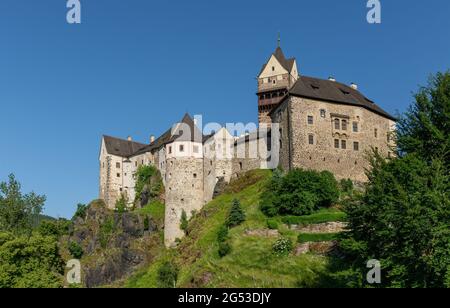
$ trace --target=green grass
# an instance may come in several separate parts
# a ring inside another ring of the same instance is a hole
[[[146,206],[140,209],[137,209],[135,212],[139,214],[149,215],[153,218],[158,221],[164,221],[165,211],[165,205],[159,201],[153,201]]]
[[[298,236],[298,241],[299,243],[312,242],[319,242],[332,241],[336,239],[337,235],[337,233],[322,233],[318,234],[308,233],[300,233]]]
[[[310,215],[302,216],[287,216],[281,217],[281,221],[286,224],[291,225],[295,224],[298,225],[304,225],[324,223],[328,222],[341,221],[345,221],[346,217],[345,213],[333,208],[325,208],[327,209],[322,209],[315,213]]]

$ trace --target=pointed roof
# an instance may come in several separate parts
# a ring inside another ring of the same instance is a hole
[[[284,68],[289,72],[291,72],[292,69],[296,59],[295,58],[291,58],[287,59],[286,58],[281,48],[281,47],[278,46],[273,54],[272,54],[282,66]],[[267,65],[267,63],[265,63],[262,67],[261,72],[260,70],[259,76],[263,72]]]
[[[171,127],[151,144],[135,152],[130,156],[135,156],[158,149],[163,146],[169,143],[176,141],[186,141],[197,142],[202,143],[204,137],[201,130],[196,126],[194,121],[190,115],[187,112],[183,117],[180,122]],[[179,124],[184,124],[189,128],[190,132],[184,132],[182,125],[180,128]],[[171,133],[174,128],[174,134]]]

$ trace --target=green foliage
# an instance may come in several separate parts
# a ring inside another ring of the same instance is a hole
[[[119,213],[125,213],[127,210],[127,206],[128,202],[127,197],[123,194],[121,194],[119,199],[116,200],[115,206],[115,210]]]
[[[100,225],[99,236],[99,240],[102,248],[106,248],[115,231],[114,217],[109,217]]]
[[[73,220],[74,220],[79,217],[80,218],[84,219],[86,217],[86,213],[88,208],[88,205],[79,203],[78,205],[77,203],[77,209],[72,219]]]
[[[449,174],[441,162],[435,161],[430,165],[413,154],[409,154],[399,159],[388,161],[378,156],[374,157],[372,163],[373,169],[369,176],[370,182],[364,195],[355,199],[346,206],[346,210],[351,231],[344,233],[341,245],[349,258],[354,263],[362,266],[370,259],[378,259],[382,264],[385,275],[382,280],[382,286],[393,287],[445,287],[445,279],[450,263],[450,179]],[[358,270],[365,271],[364,267]]]
[[[150,187],[149,198],[150,201],[156,197],[159,196],[163,188],[163,183],[160,175],[158,170],[154,166],[148,165],[140,165],[135,175],[136,182],[135,186],[135,190],[136,198],[138,199],[140,198],[145,186],[147,185]]]
[[[231,244],[230,246],[229,242],[220,242],[219,245],[218,253],[220,257],[224,257],[230,253],[232,249]]]
[[[31,236],[25,236],[21,235],[16,237],[9,233],[0,233],[0,288],[58,288],[63,286],[64,263],[58,251],[58,245],[54,237],[49,237],[38,234],[34,234]]]
[[[222,243],[228,240],[229,236],[229,230],[227,226],[226,225],[222,225],[219,229],[217,233],[217,239],[218,243]]]
[[[243,210],[239,201],[240,200],[234,199],[232,203],[232,205],[231,209],[227,218],[226,225],[230,228],[240,225],[241,223],[245,221],[245,214]]]
[[[430,78],[428,87],[422,87],[415,96],[415,102],[400,120],[397,124],[397,143],[401,155],[408,153],[415,153],[425,161],[430,164],[433,159],[438,159],[445,163],[447,170],[450,166],[450,71],[445,73],[440,73]]]
[[[157,279],[159,289],[160,288],[175,288],[178,279],[179,269],[174,263],[167,261],[162,264],[158,270],[158,274]]]
[[[331,241],[336,240],[338,235],[335,233],[300,233],[298,236],[298,241],[299,243],[312,242],[320,242]]]
[[[184,209],[182,211],[180,222],[180,229],[183,230],[186,234],[187,232],[188,226],[188,222],[187,215]]]
[[[344,194],[351,195],[354,189],[354,187],[353,182],[349,179],[342,179],[339,184],[341,190]]]
[[[34,226],[36,226],[43,208],[46,197],[37,195],[33,192],[23,195],[21,191],[21,186],[12,173],[9,177],[8,182],[0,182],[0,231],[12,232],[15,234],[30,234]]]
[[[277,230],[278,228],[278,222],[274,219],[268,219],[267,222],[267,227],[272,230]]]
[[[58,238],[61,236],[69,234],[69,230],[71,226],[72,222],[65,219],[59,219],[57,220],[43,220],[40,224],[38,228],[38,231],[41,235],[46,236],[52,236]]]
[[[69,248],[68,246],[69,251],[73,258],[77,259],[81,259],[84,253],[82,247],[76,242],[72,241],[71,243],[70,241]]]
[[[284,216],[281,218],[282,222],[288,225],[299,225],[318,224],[322,223],[338,221],[342,222],[346,220],[346,214],[343,212],[335,209],[329,208],[321,209],[313,214],[309,215],[301,216]]]
[[[291,239],[287,238],[280,238],[273,244],[272,249],[274,253],[278,256],[286,256],[290,254],[290,253],[293,249],[293,243]]]
[[[329,207],[338,200],[339,194],[338,184],[334,177],[331,173],[326,171],[320,172],[297,169],[291,171],[282,178],[279,172],[275,172],[272,179],[266,188],[261,200],[261,209],[267,216],[286,215],[308,215],[322,207]]]

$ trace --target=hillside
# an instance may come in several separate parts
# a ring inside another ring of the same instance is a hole
[[[225,192],[208,204],[190,220],[187,231],[188,236],[181,240],[177,248],[171,250],[163,249],[148,268],[141,270],[125,282],[125,286],[142,288],[158,287],[158,270],[165,261],[173,262],[179,269],[177,287],[304,287],[317,286],[326,269],[328,259],[324,253],[330,248],[336,226],[327,222],[344,219],[342,213],[336,210],[324,210],[310,216],[271,219],[274,230],[268,229],[268,219],[259,209],[259,201],[262,189],[271,176],[271,172],[266,170],[251,171],[225,188]],[[217,232],[224,223],[234,197],[239,200],[246,215],[246,221],[241,225],[231,229],[229,233],[232,250],[227,256],[221,258],[218,253]],[[288,256],[276,256],[272,250],[272,246],[279,237],[290,238],[294,244],[294,251]],[[296,218],[300,221],[295,225],[286,219],[294,221]],[[289,228],[282,220],[291,224]],[[298,243],[299,233],[302,234]],[[328,228],[325,232],[322,227]]]

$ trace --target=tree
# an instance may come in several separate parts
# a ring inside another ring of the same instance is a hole
[[[339,244],[349,265],[347,269],[336,273],[335,278],[347,280],[345,285],[355,285],[355,281],[350,280],[348,273],[356,273],[355,277],[359,277],[359,285],[364,284],[365,263],[371,259],[378,259],[382,266],[382,287],[450,287],[450,195],[449,149],[450,73],[436,75],[431,79],[429,87],[420,89],[419,93],[415,95],[416,101],[400,121],[398,133],[399,158],[387,160],[375,152],[371,158],[371,169],[368,173],[368,181],[365,193],[353,197],[345,207],[350,231],[343,234]]]
[[[21,192],[21,186],[12,173],[9,177],[8,182],[0,182],[0,230],[12,232],[15,234],[31,233],[32,229],[35,224],[35,220],[38,220],[43,208],[46,198],[47,197],[37,195],[33,192],[23,195]]]
[[[88,208],[89,207],[85,204],[78,203],[77,205],[77,209],[72,219],[73,220],[74,220],[79,217],[80,218],[84,219],[86,217],[86,213]]]
[[[227,218],[226,225],[230,228],[240,225],[241,223],[245,221],[246,217],[244,212],[239,201],[240,200],[234,199],[232,203],[232,205],[231,209]]]
[[[127,197],[123,194],[121,194],[119,199],[117,199],[115,204],[115,208],[118,213],[125,213],[127,210],[127,205],[128,201]]]
[[[400,154],[411,153],[416,153],[430,164],[433,159],[439,159],[445,163],[446,168],[449,168],[450,158],[450,71],[444,73],[440,73],[430,78],[428,87],[422,87],[415,96],[415,101],[409,109],[400,119],[397,125],[397,143]]]
[[[46,236],[52,236],[56,238],[59,238],[60,236],[68,234],[71,225],[71,221],[64,219],[60,219],[56,220],[43,220],[40,224],[37,230],[41,235]]]
[[[25,236],[21,235],[16,237],[11,234],[5,233],[0,233],[0,288],[58,288],[63,286],[64,263],[58,251],[58,244],[54,237],[49,237],[38,234],[34,234],[31,236]]]

